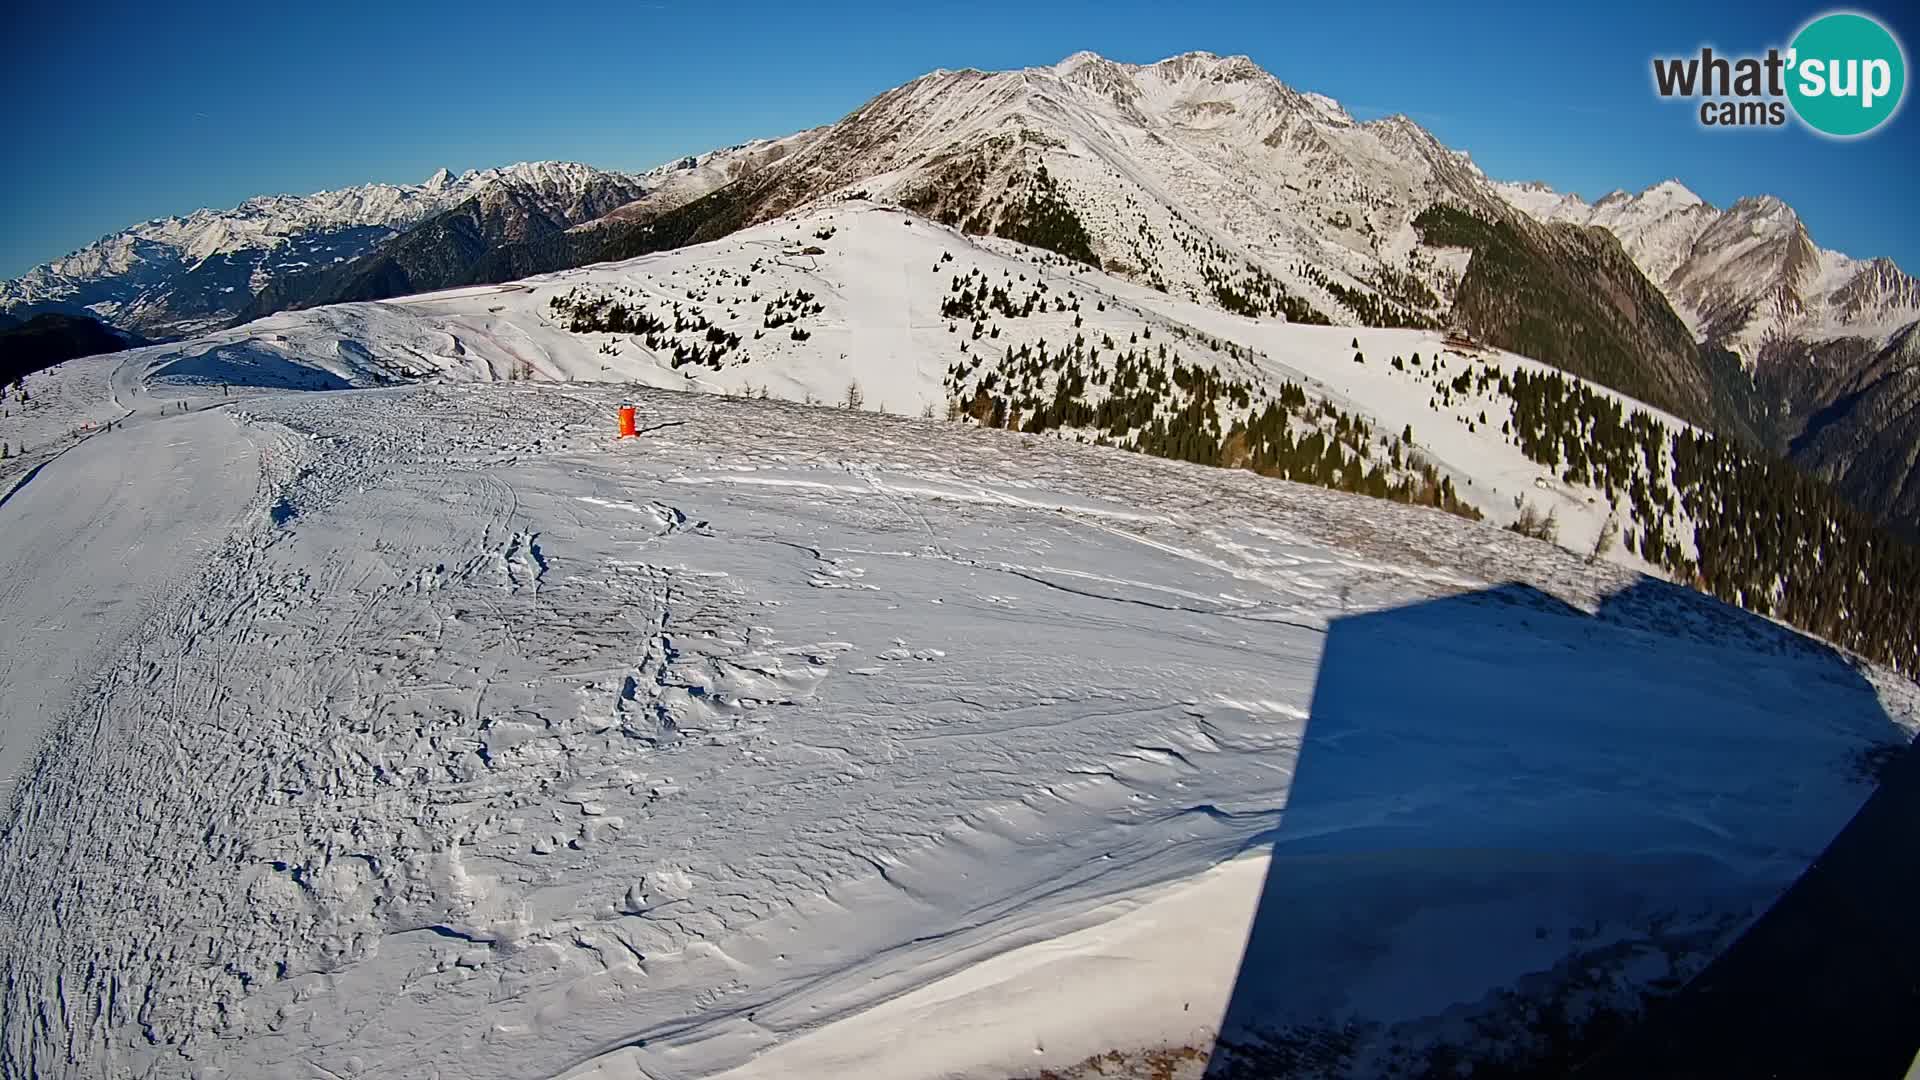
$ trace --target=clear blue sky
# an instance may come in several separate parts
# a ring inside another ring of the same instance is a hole
[[[1390,10],[1357,3],[1288,12],[1276,4],[1050,3],[731,3],[701,2],[381,4],[23,3],[0,12],[0,100],[7,101],[8,162],[0,171],[0,275],[10,276],[141,219],[236,203],[253,193],[304,192],[370,181],[418,182],[443,165],[456,171],[521,160],[572,159],[612,168],[640,169],[678,155],[833,121],[879,92],[937,67],[997,69],[1051,63],[1079,48],[1138,63],[1193,49],[1247,54],[1293,87],[1332,94],[1362,118],[1405,111],[1498,178],[1536,179],[1591,197],[1676,176],[1719,206],[1745,194],[1776,193],[1800,210],[1818,243],[1861,256],[1887,255],[1920,274],[1920,216],[1914,198],[1920,111],[1911,104],[1875,136],[1843,144],[1788,130],[1702,131],[1687,106],[1655,99],[1648,59],[1712,46],[1733,53],[1784,44],[1801,23],[1827,8],[1762,2],[1712,7],[1673,3],[1519,6],[1468,13],[1428,2]],[[1905,5],[1869,6],[1915,51],[1920,22]]]

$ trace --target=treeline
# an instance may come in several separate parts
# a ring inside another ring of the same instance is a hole
[[[1332,325],[1331,320],[1304,298],[1294,295],[1277,279],[1262,268],[1248,264],[1244,275],[1226,276],[1209,264],[1203,267],[1203,276],[1216,302],[1227,311],[1255,318],[1280,316],[1293,323],[1317,325]]]
[[[1754,455],[1731,440],[1688,430],[1677,432],[1644,410],[1627,411],[1620,401],[1559,373],[1521,371],[1500,377],[1500,390],[1513,401],[1512,438],[1529,459],[1556,471],[1564,480],[1602,489],[1611,503],[1628,502],[1634,522],[1622,539],[1627,548],[1675,577],[1737,606],[1781,620],[1912,676],[1920,672],[1920,552],[1856,510],[1822,484],[1782,461]]]
[[[1250,469],[1259,473],[1409,504],[1432,506],[1476,521],[1482,517],[1479,511],[1461,499],[1451,480],[1410,445],[1410,431],[1384,439],[1384,459],[1374,458],[1379,449],[1371,422],[1325,402],[1309,405],[1302,390],[1288,382],[1279,399],[1235,426],[1223,448],[1222,463]],[[1311,428],[1303,437],[1297,437],[1300,418],[1310,418]]]
[[[1623,494],[1629,497],[1637,516],[1646,521],[1660,508],[1672,513],[1675,498],[1665,483],[1665,448],[1670,435],[1665,425],[1641,409],[1629,414],[1620,399],[1554,372],[1532,372],[1525,369],[1497,376],[1499,391],[1513,402],[1512,434],[1516,444],[1530,459],[1556,471],[1565,482],[1603,489],[1610,501]]]
[[[984,271],[976,268],[954,276],[949,288],[949,295],[943,299],[941,311],[944,318],[980,323],[995,314],[1010,319],[1029,318],[1037,311],[1069,311],[1068,300],[1058,296],[1050,297],[1046,282],[1036,279],[1029,287],[1025,273],[1021,273],[1016,284],[1009,271],[1003,271],[1003,282],[990,283]],[[1071,306],[1071,310],[1078,311],[1077,299]],[[1016,297],[1015,291],[1024,287],[1024,293]]]
[[[1439,327],[1439,321],[1379,295],[1348,286],[1333,278],[1319,267],[1304,263],[1296,264],[1296,272],[1329,293],[1367,327],[1431,329]]]
[[[1750,456],[1729,441],[1686,431],[1673,439],[1675,478],[1682,506],[1693,521],[1700,585],[1720,598],[1805,629],[1912,676],[1920,673],[1920,550],[1900,540],[1819,483],[1784,462]]]
[[[668,354],[672,368],[695,365],[721,370],[727,356],[741,346],[740,335],[713,324],[697,307],[683,307],[678,301],[670,303],[670,320],[642,305],[630,305],[622,300],[585,292],[577,288],[550,298],[549,307],[569,332],[631,334],[641,339],[649,350]]]
[[[1061,192],[1058,184],[1043,164],[1037,168],[1024,200],[1008,207],[999,218],[993,230],[995,235],[1024,244],[1053,251],[1096,269],[1101,265],[1093,250],[1090,236],[1079,216]]]
[[[1206,364],[1189,363],[1163,343],[1152,345],[1152,327],[1131,337],[1124,351],[1109,338],[1092,345],[1082,335],[1054,350],[1040,343],[1009,348],[990,367],[979,354],[949,367],[950,419],[969,418],[984,426],[1034,433],[1068,430],[1093,434],[1095,442],[1175,460],[1252,470],[1264,475],[1413,504],[1432,506],[1478,520],[1480,512],[1460,498],[1451,480],[1413,449],[1411,431],[1381,439],[1366,419],[1309,398],[1301,386],[1287,381],[1270,397]],[[1099,357],[1103,348],[1115,353],[1108,362]]]
[[[1176,221],[1175,234],[1182,247],[1198,267],[1204,288],[1222,308],[1230,312],[1256,318],[1282,316],[1289,322],[1331,326],[1331,320],[1305,299],[1291,293],[1284,284],[1263,267],[1235,256],[1203,233],[1185,231]]]
[[[1453,319],[1497,347],[1533,357],[1695,423],[1748,440],[1756,439],[1750,415],[1727,380],[1718,377],[1685,325],[1606,230],[1559,226],[1543,227],[1484,219],[1457,207],[1434,204],[1412,221],[1425,245],[1470,248],[1474,254],[1454,296]]]
[[[1370,282],[1385,300],[1417,312],[1438,312],[1441,306],[1441,300],[1412,271],[1401,271],[1382,264],[1373,271]]]

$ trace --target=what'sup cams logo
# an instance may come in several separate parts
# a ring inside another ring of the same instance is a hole
[[[1901,44],[1884,24],[1869,15],[1837,11],[1817,17],[1800,29],[1786,49],[1769,48],[1764,56],[1726,57],[1704,47],[1697,56],[1653,58],[1654,87],[1661,98],[1699,99],[1698,122],[1707,127],[1777,127],[1786,124],[1789,110],[1811,130],[1835,138],[1864,136],[1885,124],[1898,110],[1905,92],[1906,57]]]

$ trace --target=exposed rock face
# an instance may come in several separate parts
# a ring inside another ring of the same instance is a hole
[[[1886,259],[1859,260],[1817,246],[1793,209],[1773,196],[1745,198],[1720,211],[1673,180],[1632,195],[1619,191],[1589,206],[1575,196],[1560,196],[1539,185],[1496,185],[1504,198],[1541,221],[1602,225],[1612,232],[1704,344],[1737,357],[1749,375],[1764,441],[1806,469],[1832,482],[1850,500],[1909,535],[1920,534],[1920,364],[1916,364],[1915,329],[1920,323],[1920,283]]]

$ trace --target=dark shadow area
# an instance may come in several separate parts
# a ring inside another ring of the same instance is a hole
[[[181,356],[161,363],[146,374],[152,383],[170,382],[193,385],[317,391],[353,389],[352,382],[316,366],[297,362],[268,349],[242,344],[214,348],[198,354]]]
[[[15,321],[10,325],[0,324],[0,385],[8,384],[67,360],[142,346],[149,343],[136,335],[117,331],[86,314],[47,312],[36,315],[24,322]]]
[[[1282,821],[1271,835],[1272,859],[1207,1076],[1227,1080],[1276,1077],[1563,1077],[1611,1045],[1626,1055],[1645,1018],[1694,998],[1708,965],[1750,927],[1759,936],[1776,915],[1754,924],[1869,798],[1877,771],[1907,742],[1861,674],[1832,648],[1692,591],[1646,579],[1586,613],[1522,583],[1337,620],[1330,628]],[[1841,1010],[1857,996],[1895,997],[1911,1019],[1920,935],[1887,925],[1901,896],[1914,896],[1920,794],[1888,795],[1893,780],[1860,817],[1886,823],[1845,844],[1859,849],[1857,870],[1835,876],[1790,924],[1792,941],[1819,954],[1819,941],[1865,934],[1878,943],[1829,974],[1787,947],[1765,948],[1734,975],[1752,993],[1818,978]],[[1664,1070],[1664,1043],[1641,1042],[1647,1052],[1603,1076],[1815,1074]],[[1885,949],[1899,950],[1905,998],[1879,978],[1850,981],[1844,973]],[[1861,1042],[1920,1038],[1920,1026],[1880,1023],[1897,1014],[1861,1005]],[[1826,1038],[1814,1011],[1805,1022],[1776,1021],[1810,1049]],[[1901,844],[1891,881],[1866,883],[1876,851]],[[1695,1037],[1683,1012],[1667,1029],[1681,1044]],[[1745,1023],[1722,1006],[1730,1034]]]
[[[1643,1023],[1574,1073],[1580,1080],[1733,1077],[1903,1077],[1920,1051],[1920,919],[1915,918],[1915,897],[1920,895],[1920,746],[1918,741],[1887,760],[1878,790],[1820,858],[1758,922],[1679,994],[1654,1006]]]

